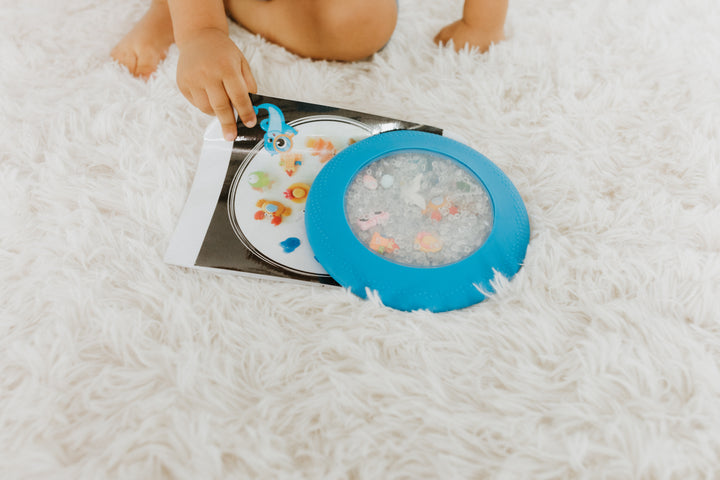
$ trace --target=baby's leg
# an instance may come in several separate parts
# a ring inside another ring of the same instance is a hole
[[[157,66],[165,57],[170,46],[174,42],[173,31],[167,0],[152,0],[151,6],[142,18],[134,27],[114,48],[111,52],[111,56],[120,63],[126,66],[133,75],[146,78],[155,71]]]
[[[366,58],[380,49],[387,43],[394,30],[397,18],[397,4],[395,0],[225,0],[226,9],[230,17],[248,30],[284,47],[290,51],[302,56],[319,59],[351,61]]]

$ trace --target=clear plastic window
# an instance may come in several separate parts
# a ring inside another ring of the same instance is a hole
[[[493,215],[490,199],[483,185],[474,174],[450,158],[424,151],[403,151],[372,162],[355,176],[345,194],[345,211],[347,220],[355,236],[370,250],[386,259],[403,265],[423,267],[443,266],[463,260],[482,246],[492,229]]]

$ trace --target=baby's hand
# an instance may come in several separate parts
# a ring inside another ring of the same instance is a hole
[[[445,27],[438,33],[434,39],[435,43],[440,44],[446,44],[452,39],[456,51],[461,50],[466,45],[479,47],[481,52],[486,52],[492,43],[497,43],[505,39],[503,27],[501,25],[498,30],[492,31],[485,31],[479,28],[475,28],[469,24],[463,18]]]
[[[237,135],[236,119],[233,111],[234,107],[243,123],[250,128],[256,124],[256,116],[248,92],[256,93],[257,87],[248,63],[243,54],[224,31],[212,28],[199,31],[189,38],[178,44],[180,54],[177,69],[177,82],[180,90],[189,101],[203,112],[217,117],[222,127],[223,134],[226,140],[233,141]]]

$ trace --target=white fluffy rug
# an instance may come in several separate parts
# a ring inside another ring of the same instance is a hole
[[[716,478],[720,473],[720,12],[717,0],[549,0],[512,0],[507,23],[508,40],[484,55],[467,51],[458,54],[431,44],[435,33],[461,13],[462,1],[401,0],[399,26],[389,46],[369,61],[343,65],[300,59],[234,26],[230,32],[252,65],[261,93],[373,112],[459,131],[509,175],[526,202],[533,230],[525,267],[495,297],[468,309],[442,314],[398,312],[334,288],[311,287],[189,270],[164,264],[163,256],[194,175],[208,117],[191,107],[175,87],[176,48],[148,83],[135,79],[109,59],[108,52],[146,8],[147,1],[0,0],[0,473],[2,479],[47,478],[366,478]]]

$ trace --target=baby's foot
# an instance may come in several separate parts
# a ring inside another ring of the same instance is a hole
[[[158,64],[165,58],[168,49],[174,41],[172,25],[167,0],[153,0],[149,10],[127,35],[117,44],[111,52],[111,56],[122,65],[126,66],[133,75],[146,79],[155,71]]]

